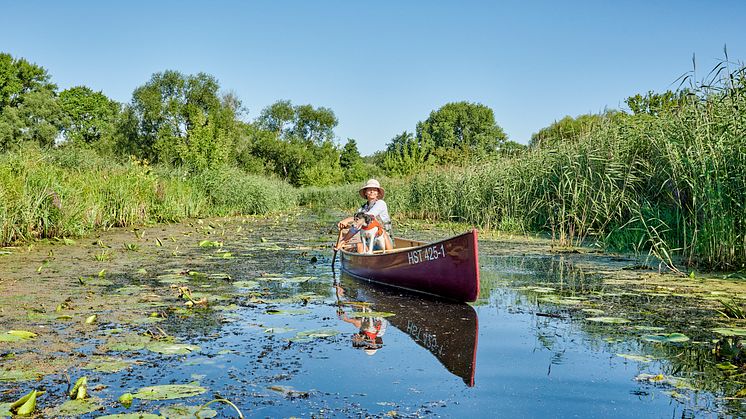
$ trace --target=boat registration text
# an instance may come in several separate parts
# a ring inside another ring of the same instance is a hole
[[[431,246],[421,249],[413,250],[408,252],[408,261],[410,265],[419,263],[438,259],[446,256],[445,248],[443,244],[439,244],[437,245]]]

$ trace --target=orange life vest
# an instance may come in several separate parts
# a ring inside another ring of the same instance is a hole
[[[378,221],[375,217],[367,226],[363,226],[361,230],[370,230],[375,227],[378,227],[378,230],[376,234],[377,237],[383,235],[384,228],[383,227]]]

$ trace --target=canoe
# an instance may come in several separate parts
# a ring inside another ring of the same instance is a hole
[[[372,254],[362,254],[343,249],[340,256],[342,271],[354,277],[378,283],[436,296],[459,302],[475,302],[479,295],[479,279],[477,229],[472,231],[443,240],[429,243],[418,241],[396,238],[393,250],[376,252]]]
[[[392,288],[365,281],[360,281],[343,274],[339,282],[344,291],[346,300],[368,302],[373,311],[394,313],[394,316],[385,317],[390,324],[405,334],[417,344],[428,351],[451,373],[462,379],[465,385],[474,387],[478,334],[478,319],[476,311],[469,304],[449,302],[443,300],[398,293]],[[387,337],[383,337],[383,350],[390,349]]]

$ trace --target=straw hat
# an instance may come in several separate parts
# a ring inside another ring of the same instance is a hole
[[[378,199],[383,199],[385,192],[383,188],[380,185],[379,181],[375,179],[369,179],[364,186],[359,189],[359,192],[360,196],[364,199],[368,199],[365,195],[365,190],[369,188],[374,188],[378,189],[379,193]]]

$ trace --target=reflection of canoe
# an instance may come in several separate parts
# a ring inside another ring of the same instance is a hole
[[[474,386],[474,381],[478,335],[478,319],[475,311],[470,305],[427,298],[417,298],[411,295],[395,293],[393,290],[358,281],[347,275],[343,275],[341,281],[347,297],[359,301],[369,302],[373,311],[396,313],[387,319],[389,323],[409,336],[419,345],[430,352],[452,373],[461,378],[467,386]]]
[[[353,276],[371,281],[434,295],[452,300],[469,302],[477,300],[479,293],[479,283],[477,231],[473,231],[437,242],[428,243],[396,238],[394,250],[385,253],[361,254],[344,251],[340,252],[343,271]]]

